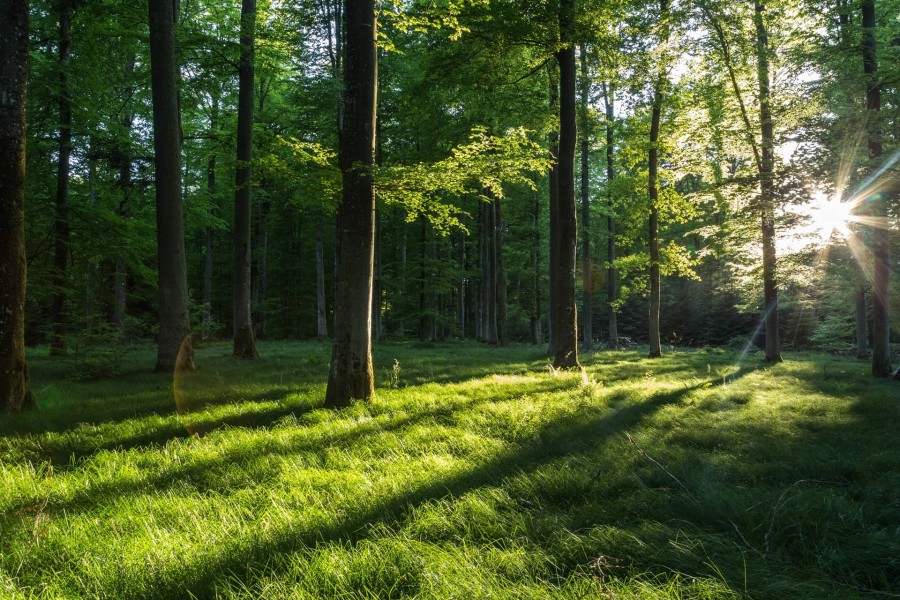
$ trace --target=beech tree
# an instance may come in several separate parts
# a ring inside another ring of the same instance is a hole
[[[873,199],[871,214],[878,221],[877,226],[871,228],[873,272],[872,351],[872,375],[882,377],[890,375],[892,371],[890,342],[889,293],[890,258],[890,230],[887,225],[887,197],[880,195]],[[876,20],[874,0],[861,0],[863,34],[862,41],[863,65],[866,85],[866,117],[869,160],[877,168],[883,152],[881,139],[882,129],[880,121],[881,101],[881,85],[878,78],[877,43],[875,35]]]
[[[334,339],[325,402],[326,407],[346,406],[353,400],[370,400],[374,395],[374,377],[371,352],[371,311],[374,270],[375,204],[373,172],[375,149],[375,126],[378,76],[376,39],[377,29],[374,0],[345,0],[343,7],[345,50],[342,130],[340,134],[339,157],[343,183],[342,200],[337,217],[341,252],[336,287]]]
[[[28,67],[29,2],[25,0],[0,0],[0,148],[4,148],[0,156],[0,279],[2,283],[0,287],[0,411],[18,411],[34,407],[34,396],[29,388],[24,340],[25,326],[26,260],[24,230],[26,132],[25,127],[25,106]]]
[[[157,238],[159,301],[159,328],[156,370],[160,372],[193,368],[193,350],[190,341],[190,324],[185,254],[181,175],[181,135],[174,41],[174,9],[172,0],[149,0],[150,49],[153,117]]]
[[[557,158],[558,195],[556,211],[557,243],[555,259],[551,266],[551,271],[556,270],[556,279],[550,283],[553,300],[551,307],[551,334],[554,339],[554,367],[567,369],[578,368],[577,311],[575,301],[575,268],[577,240],[574,165],[577,132],[576,95],[576,60],[574,38],[575,0],[561,0],[559,9],[560,49],[555,53],[559,68],[560,91],[559,95],[560,117],[559,150]]]
[[[237,157],[234,230],[233,351],[234,356],[251,359],[258,358],[251,311],[251,187],[253,136],[254,86],[254,46],[256,11],[256,0],[243,0],[241,12],[238,115],[237,138]]]

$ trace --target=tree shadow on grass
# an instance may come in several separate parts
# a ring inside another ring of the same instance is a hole
[[[475,396],[435,409],[427,407],[422,410],[397,416],[386,415],[382,420],[375,418],[357,423],[352,429],[326,433],[320,436],[303,437],[286,445],[276,446],[269,439],[261,438],[249,445],[243,444],[228,451],[167,469],[157,475],[136,480],[103,482],[95,482],[75,492],[65,501],[48,501],[42,509],[49,513],[64,513],[70,515],[86,513],[111,500],[118,501],[152,491],[158,493],[177,486],[191,486],[196,492],[218,491],[218,484],[212,480],[218,472],[216,468],[222,465],[251,462],[256,457],[268,455],[296,455],[303,452],[322,451],[332,447],[350,448],[358,441],[368,436],[402,430],[422,422],[470,410],[481,405],[515,399],[522,396],[521,387],[506,394],[487,396]],[[290,415],[300,416],[316,407],[306,407],[305,410],[265,411],[243,422],[235,420],[233,425],[248,428],[260,428],[269,426],[280,418]],[[530,393],[551,393],[571,387],[571,383],[558,380],[539,380],[529,389]],[[36,503],[34,499],[26,499],[8,509],[7,515],[28,512]],[[87,459],[99,450],[83,456]],[[257,485],[259,481],[252,481],[247,485]],[[146,450],[159,449],[151,446]],[[258,424],[250,425],[253,420]]]
[[[369,537],[380,526],[402,521],[418,506],[430,501],[458,497],[481,486],[499,486],[513,474],[533,471],[564,456],[591,455],[614,435],[636,425],[665,405],[679,402],[693,388],[656,395],[643,402],[629,405],[615,411],[591,415],[580,411],[546,424],[531,444],[508,450],[466,472],[437,481],[427,482],[409,491],[376,501],[362,511],[348,514],[342,522],[295,531],[276,531],[266,539],[258,538],[241,545],[240,557],[226,554],[207,558],[200,567],[203,571],[191,582],[182,581],[174,574],[160,576],[153,593],[159,597],[174,598],[209,597],[214,595],[217,580],[252,569],[264,570],[273,556],[328,542],[356,543]]]

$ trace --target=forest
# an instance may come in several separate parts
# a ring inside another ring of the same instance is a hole
[[[900,596],[900,260],[900,0],[245,0],[0,0],[0,598],[875,598]]]

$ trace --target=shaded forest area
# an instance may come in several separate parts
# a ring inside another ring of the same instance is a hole
[[[234,338],[234,354],[254,358],[256,338],[331,338],[345,350],[351,338],[547,342],[558,366],[577,365],[577,349],[648,343],[651,357],[672,346],[760,346],[767,361],[780,361],[782,346],[872,356],[874,374],[891,373],[890,314],[897,305],[896,165],[900,123],[896,2],[674,2],[427,2],[247,1],[223,5],[196,0],[150,3],[149,22],[144,5],[112,1],[4,2],[4,55],[4,74],[31,63],[27,81],[4,76],[4,85],[27,94],[27,105],[4,107],[7,122],[27,107],[25,181],[4,171],[4,203],[20,192],[27,201],[4,204],[4,228],[23,218],[28,290],[24,305],[11,293],[2,300],[17,316],[24,306],[24,341],[61,356],[101,343],[159,340],[158,370],[192,366],[180,342],[192,331],[199,340]],[[11,129],[4,123],[4,145],[15,146]],[[370,354],[370,340],[350,354]],[[4,338],[20,336],[4,323]]]

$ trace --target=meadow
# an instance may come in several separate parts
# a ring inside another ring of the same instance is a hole
[[[554,373],[543,353],[530,345],[499,348],[464,342],[440,344],[384,343],[375,346],[377,401],[338,411],[321,410],[331,345],[308,342],[263,342],[258,362],[232,359],[229,344],[215,343],[197,349],[199,370],[176,378],[151,372],[155,350],[141,346],[120,357],[116,378],[73,377],[77,366],[34,350],[28,359],[39,409],[0,420],[0,596],[7,598],[297,598],[900,598],[900,383],[872,379],[869,363],[825,355],[789,354],[784,364],[766,365],[760,357],[713,349],[671,352],[657,360],[644,359],[645,349],[584,354],[582,372]]]

